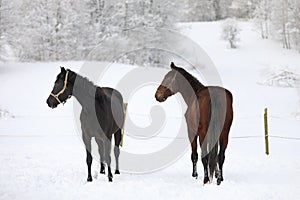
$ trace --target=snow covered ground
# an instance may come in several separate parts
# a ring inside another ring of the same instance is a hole
[[[216,199],[298,199],[300,192],[300,160],[298,154],[300,147],[299,133],[300,124],[296,117],[300,110],[300,95],[295,88],[282,88],[266,86],[259,84],[268,78],[267,72],[280,69],[287,69],[299,74],[300,55],[296,52],[283,50],[278,42],[267,40],[261,40],[249,22],[241,22],[241,41],[237,50],[228,49],[225,41],[220,40],[220,22],[211,23],[189,23],[180,25],[182,33],[188,36],[201,45],[213,60],[223,81],[223,85],[233,93],[235,117],[232,128],[224,166],[224,182],[218,187],[215,182],[209,185],[202,186],[203,172],[201,161],[198,165],[199,178],[195,179],[191,177],[190,149],[181,158],[171,165],[164,169],[150,173],[138,174],[124,172],[118,176],[114,176],[114,183],[109,183],[106,176],[98,174],[99,165],[95,160],[92,165],[94,181],[90,183],[86,182],[87,173],[84,147],[78,135],[73,117],[73,103],[71,98],[64,106],[60,106],[54,110],[47,108],[46,100],[53,86],[54,80],[61,64],[78,72],[83,62],[53,63],[16,63],[0,65],[0,90],[1,94],[0,103],[0,109],[6,112],[0,120],[0,199],[108,199]],[[134,143],[130,138],[125,136],[124,150],[140,152],[141,145],[147,147],[147,152],[164,145],[169,141],[153,140],[142,145]],[[270,156],[265,156],[264,151],[263,124],[263,110],[266,106],[269,110],[270,138]],[[146,112],[137,103],[133,103],[128,110],[133,113]],[[177,108],[175,98],[160,106]],[[137,122],[148,124],[150,119],[136,117]],[[118,71],[120,67],[132,70],[129,66],[116,66],[111,72]],[[113,86],[115,80],[105,79],[105,84]],[[132,102],[138,102],[144,95],[138,95]],[[149,101],[151,105],[159,105],[154,99]],[[172,126],[167,133],[172,132]]]

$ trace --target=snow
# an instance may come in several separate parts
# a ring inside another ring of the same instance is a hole
[[[114,175],[114,183],[109,183],[106,176],[98,174],[99,164],[95,159],[92,166],[94,182],[86,183],[87,171],[85,161],[85,151],[81,139],[78,135],[73,117],[73,97],[64,105],[52,110],[47,107],[46,100],[51,90],[60,65],[79,71],[84,62],[46,63],[13,63],[0,65],[1,94],[0,109],[8,113],[0,121],[0,199],[101,199],[240,199],[296,199],[300,194],[300,161],[297,153],[300,149],[299,131],[300,124],[296,117],[299,113],[299,91],[294,88],[271,87],[259,84],[259,80],[268,80],[269,70],[288,67],[290,71],[296,74],[300,56],[297,52],[283,50],[280,44],[269,40],[261,40],[249,22],[239,22],[241,29],[241,40],[237,49],[228,49],[226,41],[220,40],[221,22],[211,22],[207,23],[188,23],[179,25],[181,32],[200,44],[213,60],[222,79],[223,86],[233,92],[235,117],[231,131],[224,167],[224,182],[218,187],[215,182],[202,186],[203,172],[201,161],[198,162],[199,179],[191,178],[190,148],[175,162],[163,169],[147,173],[137,173],[122,171],[121,161],[121,176]],[[139,90],[130,98],[128,110],[133,121],[146,126],[150,124],[149,111],[153,105],[159,105],[166,109],[172,109],[172,117],[165,127],[164,136],[172,137],[172,131],[178,128],[177,124],[182,121],[179,108],[180,96],[177,95],[163,104],[156,103],[154,97],[155,87],[148,86]],[[164,147],[171,141],[167,138],[155,138],[144,141],[125,135],[123,149],[132,152],[148,153]],[[119,78],[136,67],[115,65],[108,72],[99,84],[115,86],[117,80],[110,79],[109,73],[117,72]],[[267,106],[269,111],[270,156],[265,156],[264,151],[263,122],[263,110]]]
[[[299,75],[294,73],[287,70],[278,70],[280,71],[275,71],[271,73],[270,74],[266,81],[261,81],[260,84],[267,85],[267,86],[284,87],[289,87],[296,88],[300,86],[300,77]]]

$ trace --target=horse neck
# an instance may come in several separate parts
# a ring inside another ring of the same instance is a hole
[[[180,92],[187,105],[190,105],[193,100],[197,94],[201,89],[202,89],[206,87],[201,83],[194,77],[190,74],[186,72],[183,74],[182,75],[184,76],[185,80],[180,82],[181,83],[177,83],[179,87],[179,94]]]
[[[88,110],[96,108],[95,107],[95,98],[97,87],[91,82],[87,79],[77,74],[76,79],[74,82],[73,91],[73,95],[78,101],[81,105],[83,109],[88,109]]]

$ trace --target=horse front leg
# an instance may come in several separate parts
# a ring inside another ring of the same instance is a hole
[[[191,147],[192,151],[191,155],[191,159],[193,167],[192,177],[196,177],[196,178],[198,177],[197,168],[198,157],[197,148],[197,136],[193,136],[195,137],[191,140]]]
[[[92,159],[91,150],[91,137],[88,137],[88,136],[84,134],[83,137],[83,141],[85,145],[86,149],[86,155],[87,153],[86,160],[86,161],[88,169],[88,174],[87,181],[90,182],[92,181],[91,168],[93,157]]]

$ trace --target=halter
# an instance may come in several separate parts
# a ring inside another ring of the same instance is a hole
[[[51,93],[50,95],[54,97],[60,104],[63,103],[64,105],[65,101],[63,102],[60,101],[59,96],[60,95],[66,90],[68,79],[68,72],[67,70],[64,82],[64,85],[61,91],[60,91],[56,94]],[[72,97],[71,96],[70,94],[68,98]]]

